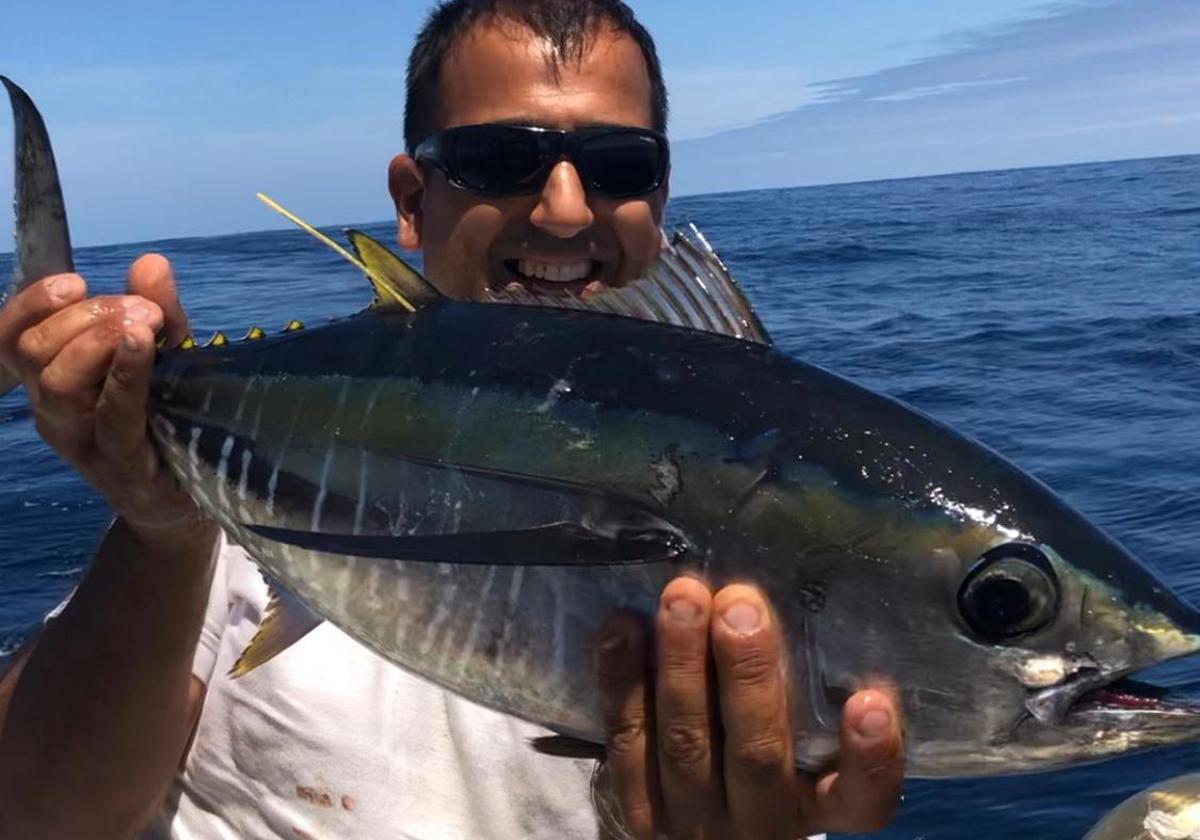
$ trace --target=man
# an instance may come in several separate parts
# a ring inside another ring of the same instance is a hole
[[[589,763],[537,755],[526,744],[537,728],[473,706],[387,664],[327,625],[246,678],[232,683],[224,673],[258,626],[267,593],[252,564],[173,486],[145,435],[145,403],[156,332],[176,341],[187,329],[168,262],[151,254],[132,265],[128,296],[88,298],[81,277],[47,277],[0,311],[0,361],[23,378],[41,435],[100,491],[118,514],[78,590],[0,687],[0,835],[7,837],[128,837],[149,824],[154,835],[185,837],[595,837]],[[666,120],[666,98],[652,41],[618,0],[455,0],[435,10],[410,57],[405,154],[393,159],[388,174],[403,247],[423,250],[428,277],[449,295],[468,298],[508,284],[593,291],[635,278],[657,254],[668,184],[654,165],[637,175],[611,157],[634,138],[653,145]],[[665,588],[652,640],[633,621],[615,620],[596,657],[609,728],[608,761],[597,792],[635,838],[793,838],[819,830],[871,830],[888,821],[896,805],[902,772],[899,724],[890,699],[880,691],[860,691],[845,706],[840,765],[818,779],[794,772],[782,669],[783,643],[769,606],[755,589],[734,584],[712,595],[698,579],[680,578]],[[575,131],[597,126],[622,127],[611,143],[590,144],[578,133],[562,149],[513,125]],[[656,663],[653,684],[646,685],[647,657]]]

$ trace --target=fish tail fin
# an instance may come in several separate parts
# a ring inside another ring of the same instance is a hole
[[[64,204],[53,152],[44,122],[34,103],[22,89],[8,78],[0,76],[11,103],[14,122],[14,207],[16,218],[14,252],[15,271],[6,297],[14,295],[38,280],[51,275],[73,271],[74,267]],[[19,379],[10,371],[0,367],[0,397],[19,385]]]

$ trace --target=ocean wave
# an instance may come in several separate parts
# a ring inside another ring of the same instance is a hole
[[[1191,206],[1193,207],[1171,208],[1164,208],[1153,210],[1147,212],[1147,216],[1171,217],[1200,215],[1200,206]]]
[[[927,251],[911,248],[871,245],[851,242],[822,244],[795,248],[787,255],[797,266],[814,265],[832,265],[932,258],[937,256]],[[780,258],[777,253],[772,259]]]

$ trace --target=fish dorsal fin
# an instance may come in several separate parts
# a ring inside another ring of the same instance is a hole
[[[360,270],[368,277],[378,296],[382,288],[390,288],[390,284],[384,279],[375,275],[367,265],[329,237],[304,221],[265,194],[257,192],[256,197],[269,207],[292,222]],[[413,313],[417,308],[403,297],[396,294],[388,302],[397,304]]]
[[[297,598],[264,573],[270,591],[270,595],[259,629],[228,673],[233,678],[241,677],[268,661],[305,636],[324,620],[313,613]]]
[[[346,229],[345,233],[349,238],[376,291],[378,305],[389,305],[405,300],[418,308],[442,297],[440,293],[414,268],[376,239],[356,229]]]
[[[626,286],[608,290],[583,298],[572,294],[551,296],[519,289],[490,292],[490,298],[495,302],[557,308],[591,310],[675,325],[728,336],[770,346],[771,339],[735,280],[700,232],[693,226],[688,230],[677,230],[668,242],[658,260],[639,278]]]

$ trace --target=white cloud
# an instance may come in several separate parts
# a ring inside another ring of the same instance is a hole
[[[672,138],[687,139],[745,126],[776,114],[793,110],[814,100],[815,96],[801,69],[793,67],[668,67],[665,72],[670,97]]]
[[[991,80],[966,81],[942,83],[933,85],[919,86],[879,96],[870,97],[871,101],[902,101],[945,94],[972,88],[1006,85],[1027,80],[1027,77],[1015,77]]]
[[[770,121],[677,144],[673,180],[676,194],[871,179],[958,171],[1200,152],[1200,135],[1197,131],[1196,90],[1200,88],[1200,2],[1193,0],[1096,0],[1059,6],[1024,22],[968,32],[945,42],[944,52],[874,73],[809,86],[810,102]]]

